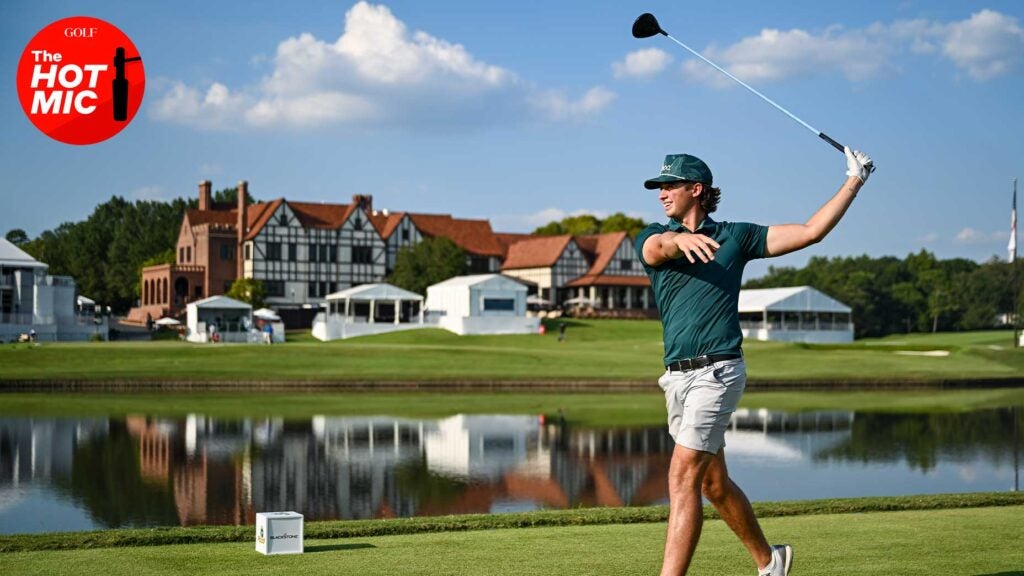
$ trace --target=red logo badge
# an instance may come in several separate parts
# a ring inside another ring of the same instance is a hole
[[[53,139],[69,144],[86,145],[101,142],[115,135],[132,121],[142,102],[145,86],[145,77],[141,57],[131,40],[120,30],[108,22],[90,17],[70,17],[50,24],[33,37],[24,50],[19,63],[16,82],[22,108],[35,126]]]

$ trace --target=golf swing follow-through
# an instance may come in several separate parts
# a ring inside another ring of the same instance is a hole
[[[702,530],[702,495],[707,498],[749,551],[760,576],[784,576],[790,574],[795,550],[789,545],[769,545],[745,494],[730,478],[725,460],[725,431],[745,388],[746,375],[738,310],[738,299],[744,267],[750,260],[787,254],[822,240],[838,223],[873,170],[870,156],[843,147],[695,52],[693,52],[842,151],[847,159],[846,179],[834,196],[803,224],[763,225],[712,220],[710,214],[716,211],[721,195],[708,164],[691,154],[666,155],[659,174],[645,182],[646,189],[659,190],[658,198],[669,222],[649,224],[635,239],[635,248],[649,278],[663,325],[665,371],[658,382],[665,394],[669,431],[675,442],[668,476],[670,511],[661,575],[686,574]],[[644,14],[633,24],[633,35],[642,38],[665,33],[651,14]]]

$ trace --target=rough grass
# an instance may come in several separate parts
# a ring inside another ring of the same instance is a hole
[[[159,546],[19,552],[2,556],[4,574],[90,574],[143,576],[163,574],[225,573],[318,575],[323,574],[486,574],[505,575],[540,574],[601,574],[632,575],[657,573],[660,562],[665,528],[663,523],[645,523],[503,529],[329,539],[307,537],[305,555],[265,557],[255,552],[253,542],[193,544]],[[954,574],[968,576],[1022,576],[1021,551],[1024,547],[1024,506],[1011,507],[818,515],[763,519],[762,524],[771,541],[793,543],[795,552],[794,574],[833,576],[853,574],[870,576]],[[707,521],[691,569],[692,574],[741,575],[755,574],[751,559],[723,522]]]
[[[82,382],[111,381],[131,382],[178,381],[198,382],[381,383],[422,382],[445,383],[573,382],[579,381],[652,383],[662,370],[661,326],[657,321],[579,320],[570,321],[567,342],[559,342],[551,330],[548,335],[460,336],[435,328],[323,343],[304,335],[284,345],[268,346],[236,345],[199,345],[177,342],[80,343],[0,346],[0,381],[71,381]],[[1010,331],[957,334],[913,335],[861,341],[846,346],[817,346],[747,341],[745,348],[751,385],[790,382],[933,383],[952,380],[988,380],[1020,382],[1024,373],[1024,349],[1010,348]],[[948,357],[904,356],[895,351],[948,350]]]

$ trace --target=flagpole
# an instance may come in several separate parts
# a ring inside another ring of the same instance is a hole
[[[1013,291],[1013,347],[1016,348],[1020,346],[1019,329],[1020,324],[1019,319],[1020,313],[1020,295],[1019,274],[1016,272],[1019,267],[1016,261],[1017,243],[1017,214],[1016,210],[1017,190],[1017,178],[1013,178],[1013,193],[1011,223],[1010,242],[1008,246],[1009,253],[1008,257],[1011,268],[1011,283]]]

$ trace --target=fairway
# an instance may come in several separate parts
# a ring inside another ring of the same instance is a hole
[[[306,541],[305,555],[264,557],[255,552],[253,543],[204,544],[9,553],[0,556],[6,574],[44,574],[63,573],[141,576],[190,573],[417,575],[458,574],[609,574],[636,575],[657,573],[665,529],[664,523],[647,524],[529,528]],[[971,576],[1019,576],[1024,569],[1021,552],[1024,547],[1024,507],[1013,507],[764,518],[763,526],[772,541],[793,543],[795,550],[794,574],[879,576],[952,574]],[[755,573],[751,561],[735,537],[721,521],[707,520],[691,573],[746,576]]]
[[[652,385],[663,370],[661,328],[658,321],[570,320],[567,340],[560,343],[551,330],[547,335],[459,336],[435,328],[324,343],[302,333],[283,346],[201,345],[165,341],[23,345],[0,345],[0,381],[79,382],[88,389],[90,382],[113,381],[129,386],[146,382],[170,382],[199,385],[205,382],[228,382],[234,386],[261,383],[324,383],[341,385],[384,386],[408,383],[487,385],[523,384],[566,388],[579,383],[621,383],[634,386]],[[951,381],[979,381],[1020,383],[1024,370],[1024,349],[1009,349],[1010,332],[980,332],[964,334],[913,335],[859,341],[849,345],[814,345],[748,341],[744,344],[751,387],[798,382],[826,387],[859,383],[895,387]],[[897,354],[936,350],[949,353],[942,357]]]

